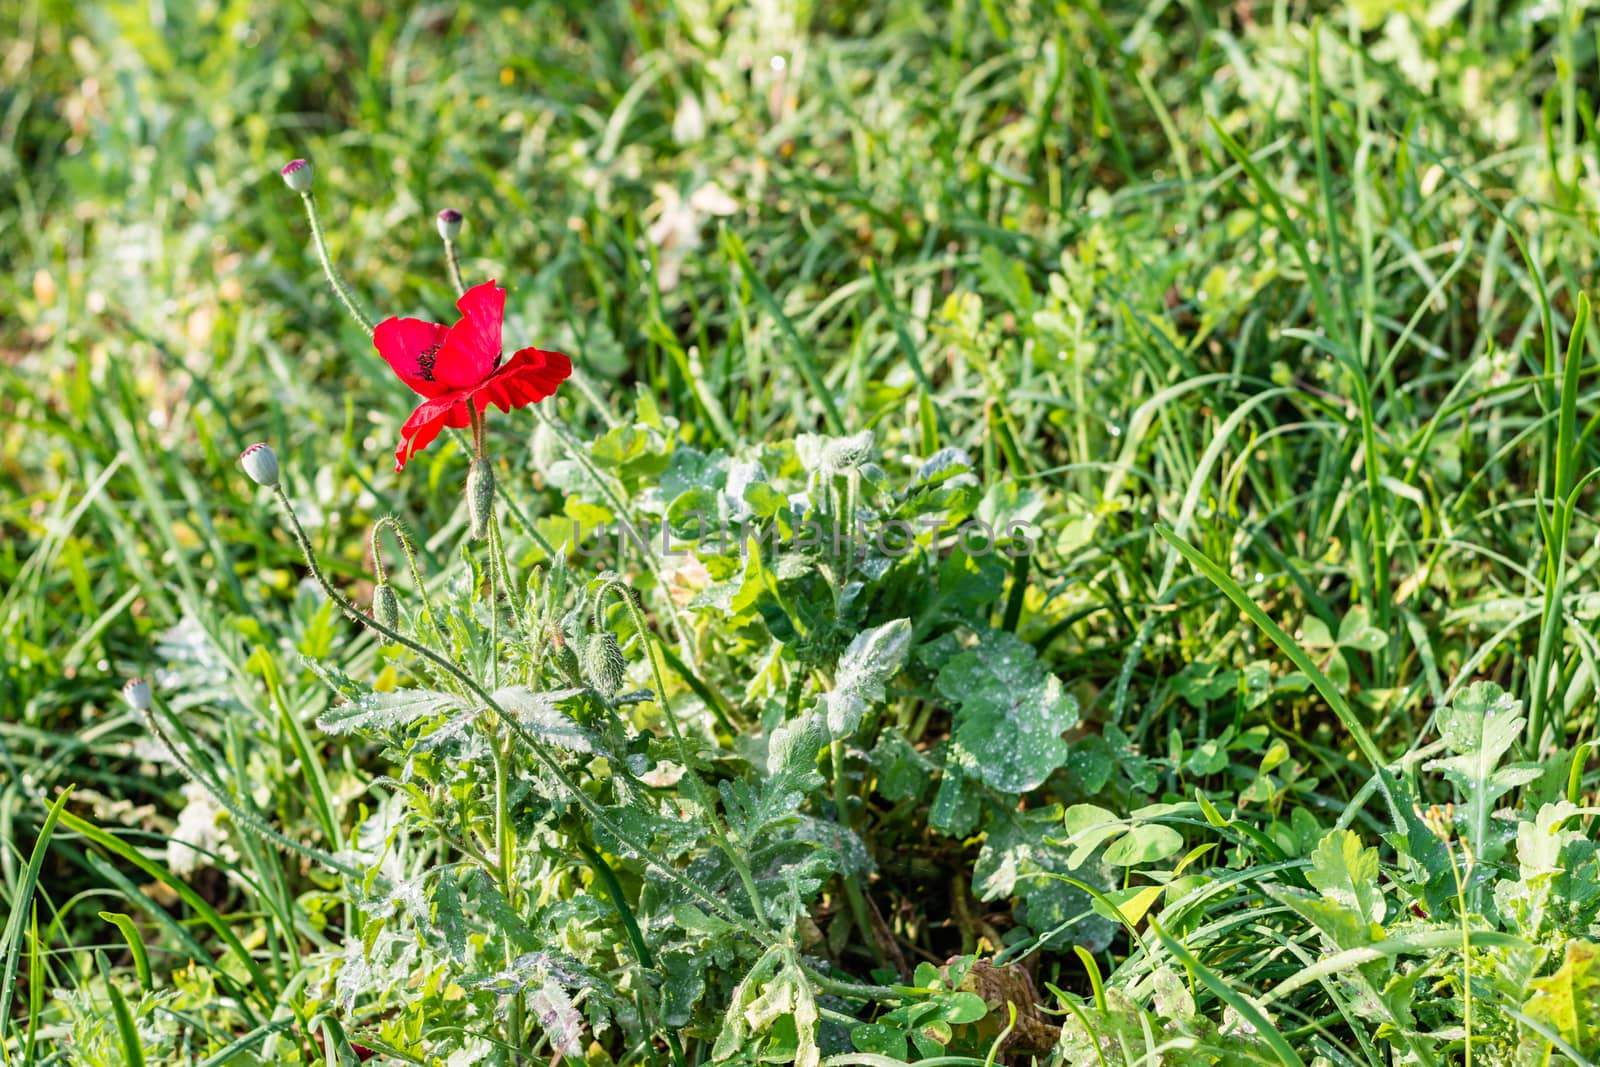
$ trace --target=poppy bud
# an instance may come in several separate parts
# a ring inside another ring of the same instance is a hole
[[[447,242],[452,242],[458,237],[461,230],[463,219],[462,213],[452,208],[447,208],[437,212],[436,221],[438,231],[442,239]]]
[[[247,475],[259,485],[270,488],[277,488],[279,481],[279,464],[274,450],[264,442],[251,445],[241,454],[240,462]]]
[[[389,630],[397,630],[399,625],[399,612],[398,599],[394,589],[387,581],[377,583],[374,592],[372,606],[372,617],[377,624]]]
[[[555,655],[558,668],[567,678],[576,681],[582,677],[579,659],[575,651],[558,628],[551,628],[549,635],[555,647]]]
[[[590,635],[585,645],[583,660],[583,672],[593,687],[608,697],[614,696],[621,687],[625,676],[626,662],[617,637],[607,630]]]
[[[490,462],[479,457],[471,462],[467,479],[467,490],[469,517],[469,536],[474,540],[481,540],[487,536],[492,513],[495,488],[494,474]]]
[[[872,431],[864,431],[856,435],[836,439],[828,443],[823,451],[822,460],[825,467],[837,472],[845,472],[859,467],[871,457],[873,442]]]
[[[295,159],[283,166],[280,173],[283,179],[290,189],[299,193],[306,193],[311,189],[313,180],[313,168],[307,160],[301,159]]]
[[[144,677],[136,677],[127,681],[123,688],[123,696],[130,707],[136,712],[142,713],[152,709],[152,691],[149,683]]]

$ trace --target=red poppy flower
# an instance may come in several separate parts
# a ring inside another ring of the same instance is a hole
[[[427,447],[445,427],[464,428],[470,424],[469,403],[482,415],[490,404],[505,412],[548,398],[571,372],[571,362],[564,354],[526,347],[503,360],[502,325],[506,291],[491,280],[468,290],[456,303],[462,318],[451,327],[418,319],[392,317],[378,324],[374,332],[374,346],[402,381],[425,399],[405,422],[396,452],[396,471],[401,470],[411,456]]]

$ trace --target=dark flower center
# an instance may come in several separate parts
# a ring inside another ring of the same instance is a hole
[[[422,351],[417,358],[418,376],[423,380],[431,382],[435,380],[434,371],[435,361],[441,345],[436,343]]]

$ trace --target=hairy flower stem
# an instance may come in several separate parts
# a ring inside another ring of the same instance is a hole
[[[441,641],[444,639],[425,583],[422,576],[415,551],[415,547],[403,524],[393,516],[386,516],[375,522],[371,536],[372,555],[377,563],[378,576],[381,581],[384,577],[383,569],[379,555],[379,535],[386,528],[392,531],[407,561],[414,585],[423,605],[423,610],[430,627]]]
[[[475,697],[528,748],[542,768],[553,777],[596,824],[670,881],[765,946],[774,942],[767,930],[752,927],[734,910],[666,862],[661,860],[630,832],[615,824],[559,763],[544,741],[512,717],[481,684],[443,655],[370,618],[336,588],[327,577],[281,483],[273,490],[314,581],[352,623],[367,626],[446,672]]]
[[[519,604],[516,585],[512,582],[503,536],[499,528],[497,510],[491,514],[488,539],[492,571],[497,588],[504,593],[514,621],[523,640],[532,646],[534,638]]]
[[[358,306],[349,290],[335,269],[327,246],[312,192],[308,190],[300,194],[304,203],[315,247],[323,272],[335,293],[349,313],[370,337],[374,332],[374,326],[371,320]]]
[[[698,774],[678,719],[667,696],[663,673],[660,668],[643,615],[632,593],[620,579],[612,578],[596,592],[595,622],[597,630],[601,619],[600,604],[608,593],[615,594],[626,607],[650,667],[656,687],[656,698],[666,718],[687,777],[695,794],[695,800],[706,813],[707,820],[715,838],[736,871],[750,900],[755,918],[764,927],[768,926],[763,904],[748,864],[732,845],[708,788]]]
[[[509,494],[502,494],[498,499],[503,503],[516,528],[523,534],[531,539],[550,558],[555,558],[558,554],[556,547],[550,543],[526,517]]]
[[[452,284],[458,294],[458,298],[465,294],[466,289],[460,267],[458,245],[456,241],[449,239],[444,239],[447,266]]]
[[[640,553],[645,565],[650,571],[664,597],[668,615],[678,642],[680,660],[692,666],[698,664],[698,657],[687,627],[670,596],[668,584],[651,547],[629,518],[626,503],[612,486],[609,478],[593,463],[583,446],[559,420],[540,405],[535,405],[535,411],[567,445],[569,453],[583,466],[607,501],[621,526]]]
[[[321,849],[294,841],[273,828],[258,816],[239,805],[223,788],[201,772],[198,767],[190,762],[162,725],[153,709],[147,709],[140,714],[151,734],[162,744],[186,778],[198,785],[222,807],[239,826],[259,836],[283,850],[309,858],[348,878],[359,881],[363,876],[360,871]]]

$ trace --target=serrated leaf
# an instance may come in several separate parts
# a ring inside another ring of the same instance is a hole
[[[551,745],[571,752],[594,753],[599,747],[597,736],[561,711],[560,704],[581,694],[583,690],[574,688],[537,692],[523,686],[499,688],[493,695],[495,703],[514,716],[523,727]]]
[[[1349,910],[1363,923],[1382,923],[1385,911],[1385,899],[1379,880],[1379,862],[1376,849],[1364,848],[1359,836],[1350,830],[1333,830],[1323,837],[1311,856],[1311,868],[1306,875],[1307,881],[1327,899]]]
[[[1524,1006],[1525,1013],[1534,1020],[1546,1023],[1580,1051],[1591,1052],[1600,1043],[1596,1020],[1600,1018],[1600,946],[1584,941],[1567,941],[1564,961],[1559,969],[1548,977],[1533,980],[1529,985],[1533,993]]]
[[[1496,801],[1513,789],[1537,778],[1542,772],[1537,768],[1499,765],[1521,735],[1524,723],[1520,703],[1491,681],[1472,684],[1436,716],[1441,736],[1455,756],[1426,763],[1426,768],[1439,770],[1456,786],[1461,798],[1460,821],[1464,835],[1481,859],[1494,859],[1501,851],[1505,834],[1497,833],[1492,821]]]
[[[429,690],[402,689],[389,692],[370,691],[324,713],[318,720],[319,728],[328,733],[340,735],[361,731],[388,730],[406,726],[418,720],[448,710],[464,708],[460,699],[452,695]]]
[[[1271,897],[1292,910],[1322,934],[1340,950],[1354,949],[1371,943],[1374,939],[1374,932],[1381,934],[1381,930],[1364,921],[1354,910],[1328,898],[1316,896],[1306,891],[1286,886],[1271,886],[1266,888]]]
[[[904,666],[910,650],[913,633],[909,618],[901,618],[860,633],[853,639],[840,660],[835,675],[834,688],[826,695],[828,728],[833,739],[844,739],[854,733],[866,711],[875,703],[885,699],[887,684]]]

